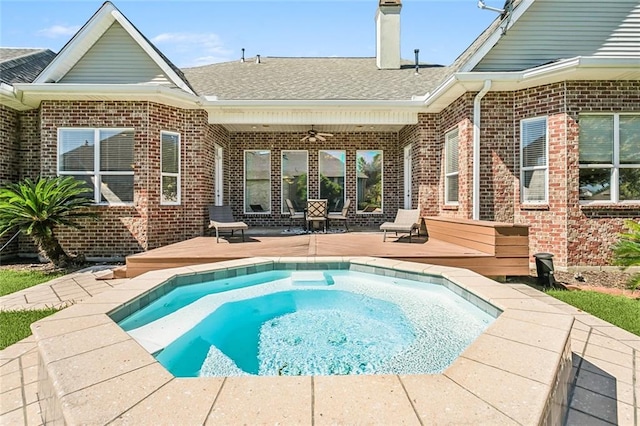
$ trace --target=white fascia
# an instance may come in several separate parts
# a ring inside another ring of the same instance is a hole
[[[144,101],[148,100],[189,109],[200,108],[201,98],[187,93],[177,88],[170,88],[162,85],[120,84],[71,84],[49,83],[36,84],[32,83],[17,83],[13,86],[25,105],[36,107],[44,100],[97,100],[120,100],[133,101],[137,100]]]
[[[423,108],[424,104],[424,100],[420,99],[412,100],[220,100],[215,96],[204,96],[203,107],[229,108],[231,107],[248,108],[254,107],[261,108],[267,107],[272,108],[301,108],[305,109],[314,108],[337,108],[344,107],[357,108],[362,107],[378,109],[401,108]]]

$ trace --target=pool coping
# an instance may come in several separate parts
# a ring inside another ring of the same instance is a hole
[[[260,257],[149,272],[126,283],[33,324],[39,355],[39,394],[44,424],[169,423],[416,423],[560,424],[566,412],[571,366],[570,334],[573,316],[506,286],[464,269],[369,257]],[[451,289],[485,310],[495,307],[503,312],[474,343],[442,374],[422,375],[255,377],[175,378],[107,315],[143,296],[173,277],[212,271],[226,271],[285,263],[317,263],[348,263],[357,270],[404,278],[411,275],[441,276]]]

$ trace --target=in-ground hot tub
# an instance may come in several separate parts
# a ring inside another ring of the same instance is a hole
[[[260,258],[150,272],[114,289],[38,322],[33,327],[40,354],[39,392],[43,416],[46,423],[187,423],[344,423],[363,422],[396,423],[472,422],[500,424],[558,424],[566,410],[567,391],[571,366],[569,338],[573,317],[514,289],[465,270],[374,258]],[[309,264],[338,265],[345,270],[437,283],[484,311],[499,317],[441,374],[397,374],[332,376],[320,375],[259,377],[253,376],[186,378],[175,377],[115,322],[148,305],[172,289],[195,281],[228,279],[239,275],[277,270],[309,270]]]
[[[275,264],[273,270],[214,279],[209,272],[190,276],[192,283],[179,285],[173,280],[166,282],[166,294],[119,321],[119,325],[151,353],[176,377],[258,375],[432,374],[444,371],[457,357],[496,317],[498,309],[486,303],[478,307],[441,284],[443,279],[428,275],[414,275],[418,280],[362,272],[347,263],[333,264],[311,263],[306,270],[295,270],[296,264]],[[109,316],[116,319],[123,314],[117,310]]]

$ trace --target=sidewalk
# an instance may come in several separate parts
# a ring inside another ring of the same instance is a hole
[[[524,284],[504,284],[575,316],[575,323],[571,334],[574,371],[567,425],[627,425],[640,426],[640,337],[632,334],[577,309]],[[38,366],[37,348],[34,340],[31,336],[1,351],[0,352],[0,425],[42,425],[37,394]],[[128,281],[127,279],[95,279],[105,274],[106,266],[79,271],[10,295],[0,297],[0,310],[33,309],[55,306],[59,307],[84,300]]]

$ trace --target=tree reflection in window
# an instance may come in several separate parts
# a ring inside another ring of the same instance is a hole
[[[383,152],[380,150],[368,150],[364,151],[357,151],[356,156],[357,197],[357,208],[358,212],[373,213],[378,213],[382,212],[383,176]]]
[[[341,211],[345,198],[345,173],[346,152],[342,150],[320,150],[319,155],[320,196],[320,199],[328,199],[328,211],[333,212]]]

